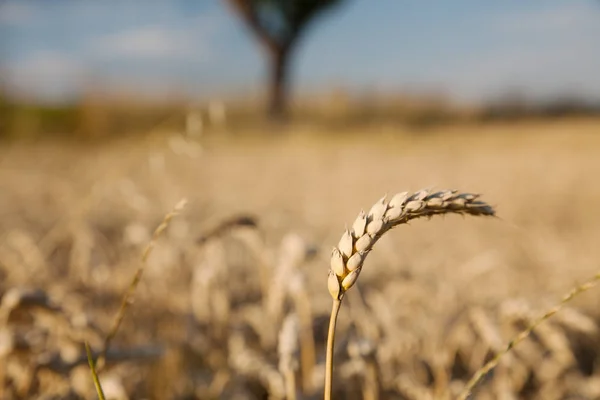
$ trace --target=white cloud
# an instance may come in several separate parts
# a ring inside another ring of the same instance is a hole
[[[519,35],[528,33],[535,34],[545,34],[543,33],[555,34],[574,29],[580,30],[583,27],[592,27],[597,26],[600,15],[600,8],[595,4],[591,4],[572,1],[574,2],[565,2],[557,6],[549,8],[513,12],[499,15],[492,23],[491,27],[502,33]]]
[[[32,5],[19,2],[9,1],[4,3],[0,3],[0,24],[14,26],[18,26],[27,24],[33,21],[37,10]]]
[[[140,88],[145,90],[159,82],[163,91],[181,84],[191,70],[196,70],[214,62],[218,51],[212,51],[223,27],[223,16],[218,12],[212,11],[200,14],[182,16],[165,5],[160,15],[169,14],[170,18],[157,18],[153,15],[132,14],[135,18],[131,19],[128,12],[123,12],[124,18],[115,22],[111,20],[101,25],[104,29],[98,34],[99,22],[109,18],[106,7],[90,6],[97,3],[76,3],[81,5],[70,10],[67,17],[75,20],[64,21],[68,14],[52,8],[41,10],[36,8],[34,17],[44,29],[35,29],[35,42],[19,42],[21,36],[16,36],[10,43],[9,56],[4,57],[0,45],[0,65],[2,80],[16,93],[38,96],[45,100],[63,99],[79,93],[89,83],[105,82],[109,86]],[[16,7],[10,13],[12,21],[24,21],[27,14]],[[45,14],[51,11],[62,17],[39,19],[42,10]],[[53,26],[64,26],[59,35]],[[45,38],[43,33],[52,30],[52,34]],[[6,10],[0,6],[0,13]],[[73,17],[72,10],[78,17]]]
[[[4,65],[4,66],[10,86],[18,92],[25,93],[33,93],[45,98],[54,98],[72,94],[78,91],[83,84],[86,76],[86,67],[79,61],[66,54],[53,51],[41,51],[30,54],[26,57]]]
[[[153,25],[126,29],[110,34],[89,39],[89,48],[93,56],[116,58],[158,59],[163,58],[194,59],[207,59],[212,53],[212,42],[222,23],[219,18],[213,18],[209,15],[203,15],[198,17],[186,19],[181,26],[163,26]]]
[[[113,57],[153,58],[180,57],[199,51],[198,46],[194,45],[193,36],[183,30],[180,30],[157,27],[149,27],[147,28],[133,29],[106,36],[93,40],[92,50],[97,51],[99,55]]]

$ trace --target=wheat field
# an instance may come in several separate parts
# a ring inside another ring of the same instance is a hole
[[[497,218],[470,218],[450,215],[415,221],[384,235],[370,254],[359,279],[343,300],[336,339],[333,399],[455,399],[473,374],[514,336],[573,287],[600,271],[600,183],[600,122],[592,119],[436,127],[422,132],[381,126],[332,135],[310,126],[298,126],[282,134],[258,135],[254,132],[223,132],[192,140],[174,131],[92,145],[46,141],[2,144],[0,154],[0,399],[90,399],[96,396],[85,354],[85,341],[97,357],[155,228],[183,197],[188,204],[156,240],[121,326],[112,340],[99,375],[106,397],[116,399],[322,399],[325,370],[325,348],[331,300],[327,285],[332,249],[359,214],[385,194],[452,188],[479,194],[496,210]],[[591,290],[578,297],[511,351],[474,391],[475,399],[600,399],[600,371],[596,369],[600,346],[600,291]]]

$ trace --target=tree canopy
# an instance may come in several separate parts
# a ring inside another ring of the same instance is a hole
[[[281,117],[285,115],[287,105],[289,70],[289,58],[299,39],[306,30],[311,21],[325,10],[345,0],[226,0],[240,16],[250,30],[265,48],[269,56],[270,70],[269,89],[269,111],[273,117]]]

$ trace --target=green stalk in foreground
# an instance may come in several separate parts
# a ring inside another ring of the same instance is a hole
[[[112,325],[104,341],[103,349],[97,361],[98,369],[101,370],[105,364],[107,352],[124,318],[126,310],[131,303],[135,292],[141,280],[147,261],[159,238],[164,231],[168,228],[169,224],[173,218],[180,214],[187,204],[187,199],[184,198],[178,202],[170,212],[166,214],[163,220],[155,230],[150,241],[144,249],[141,258],[141,262],[136,270],[131,282],[122,298],[121,305],[115,317]]]
[[[112,340],[115,336],[125,315],[125,312],[141,279],[146,262],[159,237],[167,228],[171,220],[183,210],[187,203],[187,199],[183,199],[176,204],[172,211],[165,215],[164,219],[154,232],[151,240],[143,251],[141,259],[141,264],[137,269],[131,282],[124,296],[112,326],[105,339],[103,349],[95,363],[89,346],[86,340],[85,345],[88,362],[99,400],[106,400],[98,377],[97,366],[101,370],[105,363],[108,350]]]
[[[85,346],[87,357],[88,362],[94,383],[99,400],[105,400],[105,396],[97,374],[95,364],[89,345],[86,340]]]
[[[345,231],[337,246],[332,252],[328,282],[328,289],[333,299],[333,304],[328,331],[324,399],[330,400],[332,395],[333,375],[333,351],[337,318],[343,296],[355,283],[363,266],[366,257],[380,237],[394,227],[418,218],[450,213],[477,216],[495,216],[495,210],[488,204],[478,200],[479,195],[467,193],[460,193],[455,190],[446,190],[435,192],[422,190],[410,195],[406,192],[396,194],[388,203],[385,196],[380,200],[366,213],[362,210],[350,229]]]
[[[548,310],[542,315],[533,321],[529,326],[508,342],[505,348],[501,351],[476,372],[459,395],[457,400],[466,400],[471,394],[473,390],[483,379],[486,375],[498,365],[502,357],[506,355],[510,350],[527,338],[536,327],[553,316],[562,309],[563,306],[577,296],[594,287],[600,282],[600,272],[583,283],[570,290],[561,300],[558,304]]]

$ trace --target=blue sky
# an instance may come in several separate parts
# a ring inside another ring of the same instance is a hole
[[[477,100],[516,90],[533,97],[543,97],[567,93],[600,100],[600,0],[504,0],[500,1],[460,0],[430,2],[414,0],[349,0],[342,5],[316,21],[295,54],[293,73],[294,91],[313,92],[318,88],[340,86],[356,90],[377,90],[442,91],[460,100]],[[156,94],[165,91],[180,91],[202,96],[224,93],[244,93],[260,90],[266,70],[260,48],[222,0],[150,1],[0,0],[0,78],[9,88],[49,99],[62,99],[79,93],[86,84],[91,82],[108,87]]]

